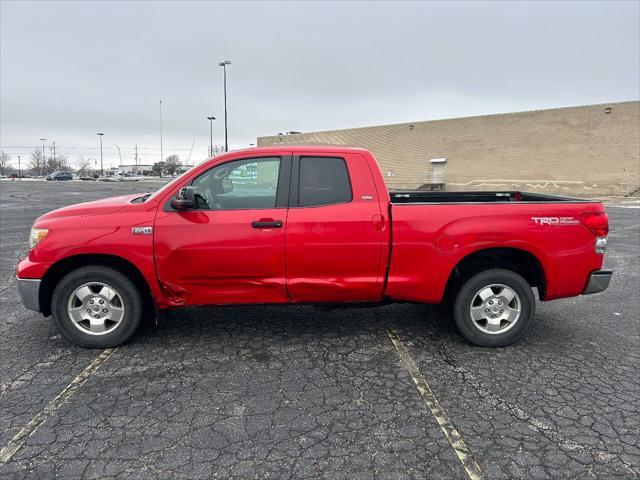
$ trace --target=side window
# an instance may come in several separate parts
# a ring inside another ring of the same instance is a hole
[[[192,182],[195,192],[197,207],[201,209],[214,210],[266,209],[275,207],[280,163],[280,158],[260,158],[256,159],[244,159],[222,164],[214,167],[199,176]]]
[[[302,207],[328,205],[346,203],[352,201],[352,192],[346,164],[343,158],[327,157],[301,157],[300,162],[298,205]]]

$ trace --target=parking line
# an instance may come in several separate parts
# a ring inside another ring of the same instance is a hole
[[[74,394],[99,367],[104,362],[114,353],[117,348],[110,348],[105,350],[97,357],[77,376],[53,399],[35,416],[0,450],[0,463],[7,463],[21,449],[24,444],[37,430],[44,422],[55,414],[66,401],[74,395]]]
[[[455,452],[468,476],[472,480],[484,480],[485,476],[477,463],[473,458],[467,444],[452,423],[423,376],[414,360],[394,330],[388,328],[388,335],[405,367],[411,376],[418,390],[430,411],[438,423],[445,436]]]
[[[526,424],[528,428],[534,432],[543,436],[550,440],[563,451],[572,451],[591,456],[601,462],[612,462],[617,460],[619,464],[618,468],[625,470],[625,472],[630,473],[633,478],[640,478],[640,468],[620,458],[617,458],[615,453],[601,450],[595,447],[583,444],[567,439],[563,434],[553,427],[530,415],[520,408],[509,404],[500,397],[492,392],[486,389],[482,384],[473,374],[462,367],[450,365],[453,372],[464,378],[466,384],[474,389],[481,397],[484,403],[509,414],[516,419]]]

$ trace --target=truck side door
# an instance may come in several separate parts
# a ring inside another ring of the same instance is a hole
[[[382,297],[384,278],[384,250],[387,246],[387,229],[386,212],[382,211],[371,172],[365,158],[357,153],[320,154],[316,152],[302,153],[293,155],[291,188],[286,228],[286,263],[288,296],[295,302],[375,301]]]
[[[285,224],[290,172],[290,155],[239,158],[213,166],[199,175],[191,182],[196,194],[197,208],[185,211],[176,211],[166,205],[158,211],[154,228],[154,251],[157,275],[163,288],[175,303],[186,304],[282,303],[288,301],[285,282]]]

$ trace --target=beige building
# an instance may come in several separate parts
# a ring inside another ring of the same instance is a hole
[[[347,145],[367,148],[376,156],[388,185],[393,188],[465,190],[510,189],[570,195],[637,194],[640,186],[640,101],[625,102],[409,123],[318,132],[260,137],[257,141],[258,146],[294,143]]]

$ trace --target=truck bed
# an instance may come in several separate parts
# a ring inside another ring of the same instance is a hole
[[[391,202],[395,204],[452,203],[496,203],[517,202],[536,203],[589,202],[589,200],[535,193],[515,191],[453,191],[449,192],[437,191],[411,190],[389,191]]]
[[[390,298],[439,304],[451,272],[460,261],[479,251],[497,248],[504,259],[505,249],[523,251],[533,256],[539,264],[534,269],[543,272],[545,284],[541,298],[548,300],[579,295],[583,292],[590,274],[602,267],[602,256],[595,251],[595,234],[579,220],[586,215],[604,214],[604,208],[599,201],[576,200],[553,196],[512,192],[403,192],[397,199],[391,206],[392,246],[386,293]]]

